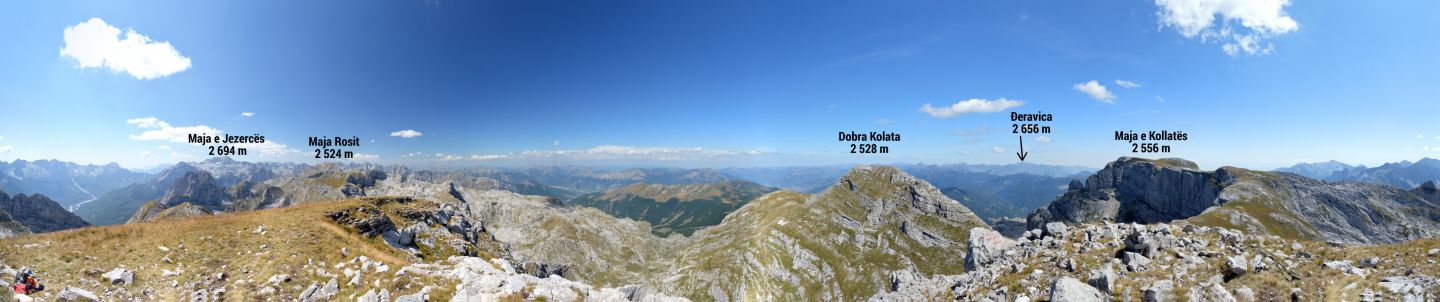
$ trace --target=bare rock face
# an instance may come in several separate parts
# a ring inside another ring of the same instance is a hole
[[[204,171],[186,172],[181,178],[176,180],[170,188],[159,200],[160,204],[168,207],[188,202],[194,205],[200,206],[212,211],[225,211],[225,204],[230,199],[224,188],[220,187],[210,173]]]
[[[1040,228],[1047,222],[1059,221],[1069,223],[1092,222],[1106,220],[1125,222],[1154,223],[1187,218],[1196,215],[1213,206],[1226,202],[1218,197],[1223,186],[1233,181],[1233,177],[1222,170],[1215,172],[1200,171],[1194,163],[1181,159],[1150,160],[1126,157],[1122,157],[1088,178],[1082,187],[1073,182],[1067,192],[1046,207],[1037,210],[1030,215],[1028,222],[1030,228]]]
[[[9,223],[0,222],[0,229],[9,230],[0,232],[15,234],[27,232],[41,233],[88,226],[90,225],[79,217],[63,208],[56,202],[43,195],[35,194],[30,195],[22,194],[11,196],[0,190],[0,212],[6,213],[13,222],[18,222],[19,226]]]
[[[1027,218],[1027,228],[1036,229],[1050,222],[1080,223],[1106,221],[1147,224],[1180,220],[1293,238],[1356,244],[1396,243],[1416,239],[1440,236],[1440,194],[1431,182],[1411,190],[1401,190],[1381,185],[1349,182],[1329,183],[1289,173],[1262,172],[1230,167],[1225,167],[1212,171],[1200,171],[1194,163],[1181,159],[1146,159],[1122,157],[1087,179],[1084,184],[1072,183],[1069,190],[1046,207],[1038,209]]]

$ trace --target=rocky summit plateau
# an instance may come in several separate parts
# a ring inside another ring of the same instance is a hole
[[[1440,297],[1440,202],[1434,181],[1408,189],[1362,182],[1313,180],[1296,174],[1223,167],[1207,171],[1184,159],[1120,158],[1082,180],[1074,179],[1061,194],[1026,217],[985,220],[952,196],[957,195],[894,166],[855,166],[813,193],[783,190],[723,176],[712,170],[616,170],[633,182],[575,182],[596,177],[595,171],[581,168],[433,171],[396,166],[348,165],[291,166],[219,160],[173,167],[154,179],[116,190],[144,195],[143,204],[100,202],[97,208],[132,207],[128,223],[94,227],[40,195],[0,195],[0,224],[11,238],[0,239],[0,274],[6,282],[22,267],[33,269],[49,288],[32,296],[45,301],[170,301],[275,300],[298,301],[1300,301],[1433,301]],[[928,167],[915,170],[940,180],[943,173]],[[1027,174],[1011,174],[1004,183],[1022,183]],[[650,182],[663,173],[682,180]],[[608,189],[577,194],[575,188]],[[516,171],[539,171],[539,177]]]

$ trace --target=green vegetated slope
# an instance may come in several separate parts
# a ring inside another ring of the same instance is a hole
[[[730,213],[743,206],[752,200],[776,189],[745,181],[728,181],[719,183],[668,185],[649,183],[638,183],[602,193],[594,193],[582,195],[566,202],[571,205],[597,208],[614,216],[650,222],[654,234],[661,236],[672,234],[690,235],[702,228],[718,224]]]
[[[954,200],[946,198],[933,187],[892,167],[862,167],[851,171],[827,191],[813,195],[784,191],[768,194],[728,216],[721,225],[695,233],[695,240],[680,252],[672,271],[675,279],[666,290],[698,300],[863,300],[887,283],[891,271],[910,270],[931,274],[957,274],[963,271],[962,251],[971,228],[986,226],[981,220]]]

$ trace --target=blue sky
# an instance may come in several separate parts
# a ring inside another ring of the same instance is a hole
[[[1440,132],[1432,117],[1440,105],[1435,89],[1440,81],[1440,34],[1434,25],[1440,1],[1199,1],[1205,8],[1162,1],[390,1],[80,1],[33,1],[0,3],[0,160],[50,159],[140,167],[206,158],[203,148],[167,139],[187,129],[211,129],[234,135],[263,134],[272,144],[253,146],[244,160],[313,161],[308,136],[360,136],[365,144],[352,149],[371,162],[449,165],[571,164],[718,167],[904,162],[945,163],[1012,163],[1018,146],[1007,113],[1053,113],[1052,134],[1026,137],[1027,161],[1097,167],[1117,157],[1134,155],[1128,143],[1113,141],[1114,130],[1178,130],[1190,133],[1190,141],[1171,143],[1171,156],[1191,159],[1208,168],[1229,165],[1266,169],[1301,162],[1337,160],[1368,165],[1440,155]],[[837,131],[901,132],[902,141],[887,143],[889,155],[852,155]],[[127,39],[129,30],[148,39],[128,40],[145,48],[96,47],[78,42],[107,37],[78,33],[114,27],[113,41]],[[1024,104],[987,112],[965,104],[994,105],[1003,98]],[[1112,96],[1094,97],[1076,86],[1093,80]],[[960,109],[945,118],[921,110],[923,105]],[[420,136],[391,136],[400,130],[415,130]],[[69,46],[66,29],[76,29],[75,42]],[[1139,87],[1123,88],[1116,80],[1132,81]]]

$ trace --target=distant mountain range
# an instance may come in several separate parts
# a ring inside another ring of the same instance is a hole
[[[587,194],[595,197],[636,184],[650,184],[659,186],[732,183],[741,180],[758,183],[757,187],[774,187],[814,193],[827,189],[851,168],[842,166],[704,169],[658,168],[603,168],[572,166],[554,166],[436,170],[416,170],[406,167],[358,163],[311,165],[306,164],[238,161],[225,156],[202,161],[176,163],[152,175],[130,171],[113,164],[104,166],[84,165],[50,160],[29,162],[0,163],[0,189],[65,197],[58,202],[89,222],[99,225],[120,224],[132,219],[147,220],[167,209],[184,204],[187,210],[173,210],[168,213],[197,214],[258,209],[328,199],[370,195],[345,186],[348,175],[373,171],[397,178],[385,183],[412,183],[422,186],[447,186],[452,183],[463,187],[500,189],[530,195],[550,196],[566,202]],[[951,197],[977,209],[981,218],[992,219],[1004,216],[1020,216],[1063,192],[1064,184],[1074,177],[1083,177],[1089,170],[1082,167],[1024,164],[980,165],[963,164],[941,165],[901,165],[902,169],[945,189]],[[702,225],[710,225],[758,195],[740,194],[748,198],[731,200],[695,221],[647,219],[642,215],[611,214],[650,221],[663,233],[678,231],[689,234]],[[203,196],[184,191],[207,187]],[[609,209],[626,202],[611,199]],[[661,217],[661,211],[644,214]],[[181,202],[174,196],[189,196]],[[392,187],[401,191],[415,189]],[[151,213],[137,213],[143,208]]]
[[[650,168],[611,169],[574,166],[542,166],[532,167],[509,168],[504,170],[525,175],[538,182],[549,186],[587,193],[607,191],[636,183],[648,183],[669,185],[676,184],[689,184],[714,183],[735,180],[733,177],[712,169]]]
[[[13,194],[42,194],[54,200],[64,207],[68,207],[91,200],[111,190],[148,179],[150,175],[131,171],[113,163],[105,165],[84,165],[54,160],[40,160],[34,161],[16,160],[8,163],[0,161],[0,189]]]
[[[1396,163],[1389,163],[1372,168],[1356,167],[1336,172],[1325,179],[1333,181],[1354,181],[1389,185],[1399,188],[1413,188],[1428,181],[1440,180],[1440,160],[1429,158],[1423,158],[1415,162],[1404,161]]]
[[[1405,161],[1384,164],[1370,169],[1364,166],[1352,166],[1336,161],[1317,163],[1304,163],[1274,170],[1276,172],[1288,172],[1320,180],[1361,182],[1388,185],[1396,188],[1407,189],[1416,187],[1428,181],[1440,181],[1440,160],[1429,158],[1423,158],[1415,162]]]
[[[718,224],[729,214],[762,195],[778,190],[747,181],[727,181],[718,183],[700,184],[668,185],[645,183],[636,183],[621,188],[600,193],[585,194],[566,202],[571,205],[597,208],[614,216],[650,222],[653,233],[660,236],[676,233],[688,236],[702,228]]]
[[[1301,163],[1288,167],[1275,169],[1274,172],[1287,172],[1296,174],[1314,179],[1324,180],[1329,178],[1333,173],[1351,169],[1356,167],[1334,160],[1326,162],[1310,163]]]

